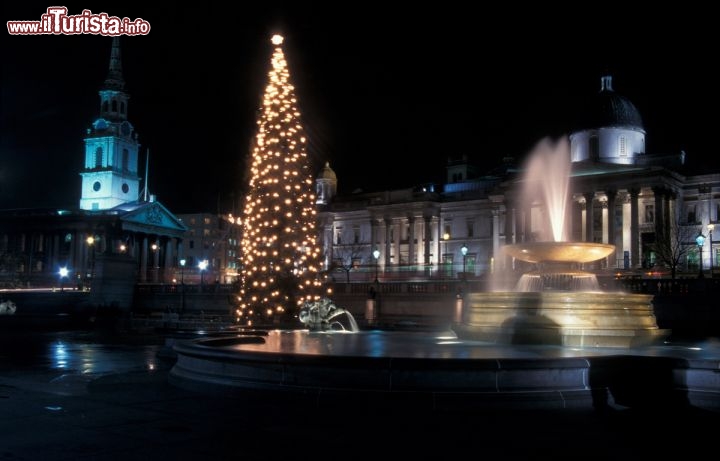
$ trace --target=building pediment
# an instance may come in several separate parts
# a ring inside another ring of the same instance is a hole
[[[124,228],[139,230],[149,230],[154,229],[169,232],[183,233],[188,229],[178,218],[169,211],[159,202],[142,202],[131,206],[126,205],[118,207],[123,212],[120,217]]]

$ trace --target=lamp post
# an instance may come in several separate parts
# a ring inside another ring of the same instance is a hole
[[[378,276],[378,262],[380,254],[380,251],[376,248],[372,253],[375,263],[375,278],[374,283],[377,284],[379,283]]]
[[[207,269],[208,265],[208,261],[209,260],[205,259],[198,263],[198,267],[200,271],[201,277],[201,291],[203,290],[204,272]]]
[[[446,276],[451,275],[451,270],[448,270],[447,263],[448,263],[445,258],[445,253],[442,253],[438,259],[438,264],[440,265],[441,264],[446,267],[443,267],[443,277],[448,277]],[[447,252],[447,242],[450,238],[450,234],[449,232],[445,232],[442,237],[442,239],[445,243],[444,247],[445,245],[444,251]],[[443,250],[441,245],[441,251]],[[450,272],[450,274],[447,273]]]
[[[462,244],[464,245],[461,248],[461,252],[463,259],[463,280],[465,279],[466,275],[465,276],[466,268],[466,258],[468,251],[466,244]]]
[[[64,290],[64,281],[63,279],[67,277],[69,273],[67,267],[61,267],[59,270],[60,283],[61,287],[61,292],[65,291]]]
[[[703,261],[702,252],[705,239],[705,237],[701,232],[696,238],[696,243],[699,249],[699,271],[698,278],[702,278],[704,277],[703,270]]]
[[[89,255],[88,255],[90,262],[89,272],[86,273],[87,278],[93,279],[94,275],[94,261],[95,263],[94,250],[96,241],[95,236],[91,235],[87,237],[86,242],[88,246],[88,251]]]
[[[184,276],[184,268],[187,262],[185,258],[183,258],[179,260],[179,262],[181,270],[181,314],[184,315],[185,307],[185,299]]]
[[[708,224],[708,228],[709,236],[708,235],[709,241],[710,260],[709,258],[710,265],[711,277],[712,278],[713,276],[714,267],[713,262],[713,244],[712,233],[714,229],[714,224]]]

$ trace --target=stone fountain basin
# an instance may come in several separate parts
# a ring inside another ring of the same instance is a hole
[[[513,257],[519,260],[532,263],[548,262],[561,263],[587,263],[599,260],[611,254],[615,249],[615,245],[589,242],[525,242],[527,243],[512,244],[501,247],[504,252]]]

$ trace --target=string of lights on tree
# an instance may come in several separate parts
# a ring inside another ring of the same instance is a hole
[[[315,201],[313,186],[313,173],[307,154],[307,144],[300,118],[294,86],[290,82],[288,66],[282,48],[283,37],[276,35],[272,37],[274,49],[260,116],[249,160],[250,176],[242,221],[243,228],[241,285],[237,320],[251,325],[254,319],[265,319],[285,313],[294,313],[307,301],[318,301],[322,295],[323,288],[319,276],[321,256],[317,240]]]

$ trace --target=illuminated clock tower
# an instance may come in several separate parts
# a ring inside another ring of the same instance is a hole
[[[122,75],[119,38],[114,36],[112,46],[108,75],[100,92],[100,116],[93,123],[85,139],[85,157],[84,168],[81,172],[82,182],[80,208],[86,210],[106,210],[125,203],[137,201],[139,197],[138,157],[139,149],[138,137],[131,123],[127,122],[127,115],[129,95],[124,92],[125,83]]]

